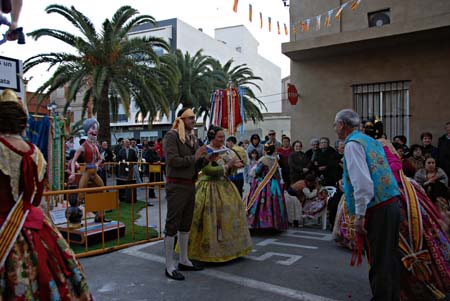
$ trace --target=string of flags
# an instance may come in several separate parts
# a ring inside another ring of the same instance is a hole
[[[248,9],[248,18],[249,22],[253,22],[253,7],[251,3],[250,2]],[[267,17],[267,27],[269,32],[272,32],[272,17]],[[259,11],[259,18],[261,30],[264,26],[264,22],[263,13]],[[239,0],[233,0],[233,10],[236,14],[238,12],[238,8]],[[276,21],[277,29],[277,34],[280,35],[282,34],[281,29],[280,21]],[[284,34],[288,36],[288,27],[286,23],[284,23]]]
[[[299,31],[306,32],[310,31],[313,26],[316,31],[319,31],[322,27],[322,23],[326,27],[330,27],[332,23],[333,18],[340,21],[343,12],[346,7],[350,6],[351,10],[354,11],[358,8],[362,0],[348,0],[339,6],[329,10],[328,11],[312,17],[291,23],[291,29],[294,34],[298,33]]]
[[[352,11],[356,10],[362,1],[363,0],[348,0],[339,6],[317,15],[298,21],[290,23],[290,28],[293,33],[296,34],[301,31],[302,32],[308,32],[313,29],[317,31],[321,30],[323,26],[327,28],[331,26],[333,19],[340,20],[342,16],[343,11],[348,7],[350,7]],[[250,22],[253,22],[253,7],[250,2],[248,9],[248,18]],[[267,27],[269,32],[272,32],[272,18],[267,16]],[[259,12],[260,29],[264,28],[264,20],[263,13]],[[233,0],[233,11],[237,13],[238,9],[239,0]],[[277,29],[277,34],[280,35],[282,34],[281,28],[280,21],[276,21]],[[284,30],[284,34],[288,36],[289,32],[288,27],[286,23],[283,24]]]

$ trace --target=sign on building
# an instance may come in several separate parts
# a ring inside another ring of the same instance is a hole
[[[22,99],[24,99],[23,83],[22,83],[21,79],[23,75],[23,68],[22,61],[12,58],[0,56],[0,92],[6,89],[11,89],[16,92],[18,96]]]

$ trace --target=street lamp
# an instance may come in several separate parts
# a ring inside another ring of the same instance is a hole
[[[57,103],[56,105],[55,101],[53,101],[47,105],[47,109],[52,116],[56,114]]]

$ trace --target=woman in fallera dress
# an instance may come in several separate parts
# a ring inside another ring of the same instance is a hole
[[[0,98],[0,252],[0,300],[48,300],[52,301],[61,300],[92,300],[83,270],[75,255],[57,229],[38,207],[41,201],[44,185],[46,162],[38,148],[32,144],[24,142],[20,135],[27,125],[27,115],[22,105],[12,90],[5,90]]]
[[[224,147],[225,136],[222,128],[213,126],[208,130],[209,149],[212,154],[208,155],[209,163],[201,170],[196,187],[196,195],[194,215],[189,238],[189,259],[205,262],[225,262],[248,254],[252,249],[252,242],[246,221],[244,205],[237,189],[227,177],[243,166],[242,162],[238,159],[234,152]]]
[[[260,159],[255,171],[255,178],[251,186],[250,192],[247,199],[247,222],[250,229],[263,229],[286,230],[288,227],[288,221],[287,210],[283,192],[283,186],[281,182],[282,177],[280,172],[274,144],[266,144],[264,147],[265,155]]]

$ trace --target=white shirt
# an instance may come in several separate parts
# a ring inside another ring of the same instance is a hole
[[[366,210],[368,203],[374,198],[374,185],[367,164],[365,151],[362,145],[354,141],[350,141],[345,145],[344,154],[350,180],[354,189],[355,209],[355,215],[365,215]]]

